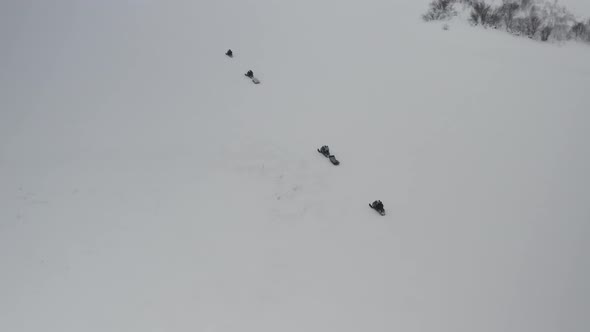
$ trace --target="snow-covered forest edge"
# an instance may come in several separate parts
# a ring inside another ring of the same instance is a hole
[[[475,26],[482,26],[486,28],[502,29],[511,34],[546,41],[553,40],[557,41],[574,40],[590,43],[590,18],[580,19],[557,1],[535,0],[504,0],[500,1],[478,0],[434,0],[430,4],[426,13],[422,16],[425,21],[448,20],[459,15]]]

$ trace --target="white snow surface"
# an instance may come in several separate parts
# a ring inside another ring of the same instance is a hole
[[[590,1],[582,0],[559,0],[556,2],[566,7],[571,12],[576,16],[586,20],[590,18]],[[552,1],[546,0],[550,2],[555,2],[555,0]]]
[[[546,44],[452,21],[448,32],[439,23],[425,24],[420,18],[429,1],[342,0],[90,1],[7,1],[0,3],[0,256],[0,332],[277,331],[587,332],[590,328],[590,94],[590,46],[578,43]],[[315,150],[326,143],[342,164],[335,167]],[[381,199],[388,213],[384,218],[367,207],[372,200]],[[243,75],[250,68],[263,83],[255,86]],[[223,54],[228,48],[235,50],[233,60]]]

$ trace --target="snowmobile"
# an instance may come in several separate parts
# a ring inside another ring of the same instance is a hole
[[[250,70],[244,75],[247,77],[251,79],[254,84],[260,84],[260,80],[258,78],[254,77],[253,71],[251,70]]]
[[[317,151],[323,155],[330,160],[330,162],[334,165],[339,165],[340,163],[336,158],[335,156],[330,154],[329,147],[325,145],[318,149]]]
[[[338,165],[341,163],[336,159],[334,155],[330,155],[329,158],[329,159],[332,163],[332,164],[337,166]]]
[[[372,203],[373,204],[369,203],[369,205],[370,207],[375,210],[381,215],[384,216],[385,214],[385,212],[383,204],[380,200],[377,200]]]

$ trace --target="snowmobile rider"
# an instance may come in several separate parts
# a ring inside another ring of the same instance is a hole
[[[372,207],[377,210],[381,211],[385,210],[384,209],[383,203],[379,200],[375,200],[377,201],[373,202]]]

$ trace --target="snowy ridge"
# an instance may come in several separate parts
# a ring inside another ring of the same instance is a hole
[[[185,2],[129,1],[70,2],[61,0],[50,3],[7,2],[1,5],[1,37],[8,51],[0,55],[0,220],[0,331],[208,331],[370,331],[587,332],[590,270],[587,261],[590,208],[589,98],[590,48],[580,44],[554,45],[518,39],[494,30],[479,30],[457,22],[447,31],[419,19],[428,1],[241,1],[233,0]],[[342,163],[336,167],[315,150],[326,143]],[[366,205],[379,198],[388,213],[382,217]],[[263,83],[255,86],[243,75],[250,68]],[[223,54],[229,47],[235,52],[232,60]]]

